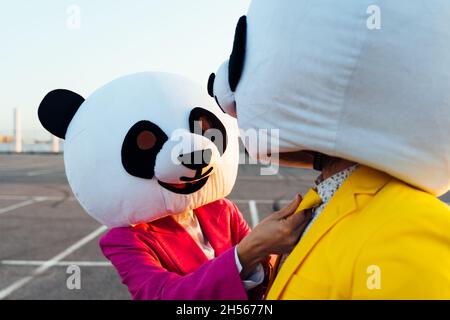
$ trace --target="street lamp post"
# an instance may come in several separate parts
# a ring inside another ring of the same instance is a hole
[[[15,146],[14,150],[17,154],[22,152],[22,137],[21,118],[20,108],[15,108],[14,111],[14,140]]]

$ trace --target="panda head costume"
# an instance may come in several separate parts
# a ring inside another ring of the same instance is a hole
[[[247,16],[241,18],[237,26],[233,50],[230,57],[208,81],[208,92],[225,112],[237,117],[240,129],[270,129],[279,129],[279,144],[280,163],[289,162],[290,153],[302,165],[311,166],[316,154],[347,159],[378,169],[435,195],[442,195],[450,188],[450,2],[446,0],[429,1],[349,0],[337,5],[335,0],[253,0]],[[263,147],[251,154],[256,157],[269,153]]]
[[[98,221],[109,227],[117,227],[149,222],[165,216],[179,214],[199,207],[228,195],[236,180],[238,161],[238,131],[235,119],[223,113],[209,98],[201,87],[182,77],[172,74],[147,72],[122,77],[103,86],[86,99],[69,90],[55,90],[47,94],[39,106],[38,115],[43,126],[53,134],[65,140],[64,149],[65,170],[70,185],[76,197],[87,212]]]

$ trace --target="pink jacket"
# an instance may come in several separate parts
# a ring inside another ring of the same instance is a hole
[[[203,299],[212,300],[220,300],[225,299],[242,300],[247,299],[247,295],[239,275],[235,261],[234,252],[234,246],[249,233],[250,229],[235,205],[228,200],[222,199],[194,210],[204,233],[215,251],[215,259],[209,260],[183,227],[170,216],[158,220],[150,223],[137,225],[133,227],[115,228],[111,230],[100,239],[100,246],[104,254],[114,265],[134,299],[193,300]]]

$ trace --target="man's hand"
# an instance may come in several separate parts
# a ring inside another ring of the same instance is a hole
[[[238,244],[237,249],[239,259],[243,268],[241,275],[244,278],[255,268],[258,263],[262,261],[270,254],[282,254],[291,252],[297,243],[300,236],[310,219],[303,211],[292,216],[302,199],[298,194],[289,205],[279,211],[274,213],[260,222],[247,237],[246,237]]]

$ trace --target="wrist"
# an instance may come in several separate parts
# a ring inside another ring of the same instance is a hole
[[[241,264],[242,268],[241,275],[245,277],[263,260],[266,256],[261,247],[249,239],[245,238],[236,247],[238,258]]]

